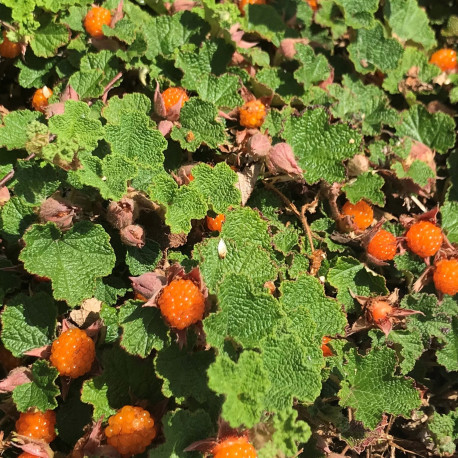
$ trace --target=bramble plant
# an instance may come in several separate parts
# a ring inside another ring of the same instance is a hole
[[[141,456],[183,458],[204,456],[311,457],[340,456],[402,457],[453,456],[458,438],[457,383],[458,359],[458,163],[455,122],[458,98],[458,8],[454,0],[105,0],[1,0],[0,5],[0,317],[0,454],[7,458],[22,456]]]

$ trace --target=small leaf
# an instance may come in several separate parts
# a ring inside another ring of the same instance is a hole
[[[365,199],[373,203],[382,207],[385,205],[385,195],[381,189],[385,183],[383,178],[375,173],[367,172],[358,176],[354,181],[347,184],[342,188],[350,202],[354,204],[363,199]]]
[[[70,37],[70,32],[65,25],[49,22],[36,30],[30,42],[30,45],[35,55],[39,57],[52,57],[56,55],[58,49],[69,41]]]

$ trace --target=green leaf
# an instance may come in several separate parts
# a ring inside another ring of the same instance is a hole
[[[55,382],[59,372],[46,361],[42,360],[37,360],[32,366],[32,382],[23,384],[18,386],[13,390],[12,397],[17,409],[21,412],[25,412],[30,408],[36,408],[41,411],[52,410],[57,407],[56,397],[60,395],[60,391]]]
[[[207,342],[211,345],[221,348],[227,338],[234,340],[247,348],[258,347],[261,339],[270,335],[281,316],[279,304],[269,293],[260,291],[254,287],[250,279],[245,274],[226,274],[219,286],[217,294],[220,311],[209,316],[204,321],[204,328],[207,335]]]
[[[217,76],[226,72],[226,67],[230,60],[234,50],[232,45],[226,43],[222,39],[212,40],[203,41],[198,53],[193,50],[189,51],[180,50],[174,64],[184,72],[184,76],[182,80],[182,85],[189,90],[197,90],[199,86],[198,82],[202,77],[202,75],[212,74]]]
[[[337,334],[342,334],[347,323],[345,315],[340,304],[334,299],[327,297],[325,294],[323,285],[316,278],[306,274],[298,275],[296,280],[282,282],[280,289],[282,294],[280,301],[286,313],[290,316],[296,314],[298,310],[304,308],[309,312],[312,319],[317,324],[317,333],[320,338],[324,336],[333,336]]]
[[[207,145],[211,148],[216,148],[224,143],[226,140],[225,128],[224,123],[216,119],[218,114],[216,106],[212,103],[201,100],[197,98],[192,98],[185,103],[180,113],[180,127],[175,125],[171,133],[171,138],[180,142],[181,147],[189,151],[194,152],[203,143]],[[193,133],[192,139],[187,135]]]
[[[64,114],[52,116],[49,121],[49,128],[51,132],[57,135],[58,140],[65,141],[75,141],[83,148],[91,151],[97,147],[98,141],[103,137],[104,131],[100,121],[92,117],[90,108],[86,103],[72,100],[65,101],[65,109]]]
[[[172,201],[167,209],[166,218],[165,223],[169,225],[172,233],[183,233],[187,234],[191,229],[191,219],[202,219],[205,215],[208,209],[207,205],[200,193],[187,186],[182,186],[176,191]]]
[[[128,265],[130,274],[134,276],[138,276],[154,270],[157,266],[162,257],[162,252],[158,243],[148,239],[142,248],[127,246],[126,259],[126,264]]]
[[[121,114],[124,112],[134,112],[138,111],[147,114],[149,114],[151,110],[151,101],[146,95],[139,93],[132,93],[130,94],[124,94],[122,98],[115,96],[109,99],[108,104],[102,111],[103,117],[111,124],[121,124]]]
[[[207,74],[201,77],[197,82],[196,90],[200,98],[205,101],[213,103],[216,107],[223,108],[232,109],[243,104],[243,100],[239,94],[241,86],[240,78],[237,76],[229,74],[225,74],[218,76]]]
[[[33,225],[24,236],[25,247],[20,254],[20,259],[24,262],[24,266],[29,272],[51,278],[55,300],[65,300],[73,307],[83,300],[93,296],[96,278],[110,275],[115,263],[115,256],[109,241],[109,236],[100,225],[96,225],[87,221],[76,223],[71,230],[63,234],[52,222],[45,225]]]
[[[409,166],[407,170],[406,170],[401,162],[395,162],[391,167],[395,172],[397,177],[402,179],[405,178],[409,178],[415,183],[422,187],[426,186],[429,182],[430,179],[436,178],[436,175],[429,165],[424,162],[420,160],[414,160]]]
[[[298,230],[291,226],[286,227],[284,226],[273,236],[272,241],[275,249],[283,253],[285,256],[292,252],[294,248],[299,244],[299,234]]]
[[[30,225],[36,221],[37,217],[32,206],[31,206],[22,198],[14,196],[2,207],[0,214],[0,232],[3,238],[10,247],[17,246],[17,242],[22,236],[25,231]]]
[[[0,258],[0,271],[2,271],[2,275],[0,277],[0,300],[3,304],[6,293],[16,290],[21,284],[21,280],[17,272],[14,272],[14,268],[12,262],[6,258]],[[13,268],[12,271],[8,271],[9,268]]]
[[[361,29],[356,32],[356,41],[348,46],[348,51],[357,71],[361,73],[371,73],[378,69],[384,72],[397,67],[398,63],[401,58],[403,53],[403,49],[400,43],[396,40],[392,38],[385,38],[383,27],[380,22],[376,21],[375,26],[370,29]]]
[[[323,179],[329,183],[341,181],[345,178],[345,169],[342,162],[358,153],[361,140],[361,136],[344,124],[329,125],[327,113],[321,107],[313,110],[307,110],[301,117],[292,117],[287,121],[283,135],[285,139],[292,147],[299,164],[305,170],[304,175],[307,182],[311,184]]]
[[[222,409],[222,417],[228,422],[231,427],[236,427],[243,426],[250,428],[259,422],[264,409],[264,405],[263,401],[270,384],[268,374],[263,366],[261,357],[258,353],[245,351],[240,356],[236,364],[229,357],[222,355],[217,356],[216,360],[210,367],[207,372],[208,376],[208,386],[217,393],[225,396],[224,403]]]
[[[373,28],[375,21],[374,14],[377,10],[379,6],[378,0],[335,0],[335,2],[343,8],[345,17],[345,23],[349,26],[355,29],[364,28]]]
[[[0,125],[0,146],[6,147],[9,150],[24,148],[28,140],[27,131],[27,125],[39,118],[40,113],[27,110],[16,110],[4,116],[2,120],[3,125]]]
[[[385,195],[381,189],[385,183],[383,178],[378,174],[371,172],[367,172],[357,176],[353,181],[348,183],[342,188],[350,202],[354,204],[363,199],[365,199],[373,203],[382,207],[385,205]]]
[[[432,82],[433,78],[439,75],[441,71],[437,66],[429,63],[426,55],[417,48],[406,46],[402,58],[397,67],[387,72],[387,75],[383,82],[383,88],[392,94],[400,92],[404,80],[409,72],[414,72],[417,76],[420,90],[433,90],[433,85],[427,84]]]
[[[458,318],[454,317],[451,331],[446,336],[446,342],[444,347],[436,352],[437,358],[438,363],[442,365],[449,371],[458,371]]]
[[[51,344],[54,337],[57,315],[57,308],[55,302],[50,296],[43,292],[40,292],[31,297],[21,293],[10,300],[7,304],[1,316],[2,322],[2,341],[6,348],[16,357],[21,357],[28,351]]]
[[[294,72],[294,76],[298,82],[302,83],[305,89],[308,89],[315,83],[323,81],[327,79],[330,73],[328,61],[324,56],[320,54],[316,56],[311,46],[310,46],[299,43],[295,45],[296,53],[295,57],[301,64],[299,68]]]
[[[154,168],[162,166],[164,159],[163,151],[167,148],[167,142],[159,131],[151,127],[151,122],[149,118],[145,113],[138,111],[130,111],[126,110],[121,112],[119,122],[115,124],[109,124],[105,127],[107,140],[111,145],[113,152],[144,165]]]
[[[441,153],[445,153],[454,146],[455,142],[455,133],[454,135],[455,124],[452,117],[442,112],[433,113],[429,113],[423,105],[417,104],[412,106],[409,110],[402,113],[402,122],[396,130],[397,135],[402,136],[406,136],[418,141]]]
[[[239,182],[237,175],[224,161],[211,168],[206,164],[199,164],[193,167],[192,172],[194,179],[190,184],[191,188],[195,189],[207,200],[209,207],[217,213],[225,214],[230,206],[239,206],[241,198],[240,191],[234,185]]]
[[[49,80],[51,71],[56,64],[56,60],[52,59],[43,59],[35,57],[33,54],[28,54],[26,61],[19,60],[14,64],[20,71],[18,78],[19,85],[25,88],[40,88],[47,84],[48,80]]]
[[[162,349],[168,341],[168,328],[164,323],[159,309],[154,307],[142,307],[143,303],[138,301],[127,301],[119,310],[119,323],[123,330],[121,341],[121,345],[128,353],[145,358],[150,354],[153,349],[158,350]]]
[[[458,416],[456,410],[443,415],[436,412],[431,416],[429,417],[428,428],[437,447],[438,454],[442,456],[450,456],[454,454],[456,449],[455,442],[458,436]]]
[[[160,396],[160,386],[154,375],[153,365],[150,359],[143,360],[137,357],[130,355],[118,347],[112,346],[103,352],[101,359],[104,370],[103,374],[84,382],[81,395],[81,400],[94,406],[93,418],[97,420],[103,415],[107,418],[124,405],[131,405],[134,399],[142,399],[154,404],[164,399]]]
[[[65,25],[51,22],[43,25],[36,30],[30,42],[30,46],[36,56],[49,58],[56,55],[58,48],[68,43],[71,34],[69,29]]]
[[[393,375],[396,367],[396,357],[395,352],[385,347],[380,349],[375,349],[371,351],[364,357],[358,355],[355,350],[347,354],[347,364],[342,367],[345,373],[345,377],[341,383],[342,387],[338,394],[340,398],[339,404],[344,407],[350,407],[355,410],[355,419],[363,422],[367,428],[374,429],[382,418],[383,412],[397,416],[410,417],[412,410],[421,406],[420,395],[413,385],[413,381],[403,377]]]
[[[125,281],[118,277],[108,276],[110,277],[100,278],[96,279],[96,286],[94,296],[101,301],[109,305],[113,305],[117,302],[118,298],[124,296],[128,289],[126,286]]]
[[[272,42],[275,46],[279,46],[281,41],[285,36],[287,28],[284,22],[276,10],[271,5],[257,4],[247,4],[245,8],[247,22],[247,26],[246,30],[250,32],[255,32],[263,38]]]
[[[152,450],[148,456],[158,458],[196,458],[200,456],[201,452],[184,452],[183,450],[192,443],[210,436],[214,433],[213,425],[209,415],[203,410],[192,411],[179,409],[174,411],[169,411],[162,420],[164,430],[165,442]]]
[[[227,274],[234,273],[242,273],[251,279],[254,285],[261,287],[265,282],[274,280],[277,275],[277,269],[273,262],[269,253],[257,244],[247,241],[237,241],[224,237],[223,239],[227,249],[227,254],[225,258],[220,258],[218,254],[218,244],[221,239],[217,238],[209,238],[200,245],[196,247],[194,258],[200,261],[199,266],[206,284],[211,292],[215,292],[218,285]]]
[[[385,281],[384,277],[373,273],[356,259],[349,257],[339,257],[329,272],[327,279],[328,282],[338,290],[337,299],[345,305],[347,313],[355,310],[354,300],[350,293],[350,291],[354,294],[362,296],[369,296],[374,293],[381,295],[387,295],[388,291],[385,285]]]
[[[287,72],[280,68],[271,67],[267,67],[257,72],[256,77],[258,83],[261,83],[261,87],[257,90],[262,94],[267,96],[274,92],[287,102],[289,102],[294,98],[303,97],[305,91],[303,85],[299,84],[294,77],[294,74]],[[305,79],[305,75],[301,75],[304,79]]]
[[[104,337],[104,343],[112,343],[118,340],[119,334],[119,328],[118,311],[115,307],[111,307],[103,303],[100,313],[100,317],[103,323]]]
[[[389,100],[384,91],[373,85],[366,85],[359,80],[353,79],[347,75],[344,75],[341,86],[337,84],[332,84],[327,88],[330,94],[334,98],[335,102],[331,107],[331,111],[334,116],[361,126],[362,133],[368,135],[374,135],[380,132],[383,125],[394,125],[398,120],[398,113],[389,104]]]
[[[287,408],[281,411],[277,411],[267,422],[268,427],[274,430],[271,440],[258,451],[258,458],[269,458],[279,456],[295,456],[298,452],[298,444],[305,443],[308,441],[311,435],[311,430],[309,426],[306,422],[297,419],[298,413],[292,406],[288,406]]]
[[[458,243],[458,202],[454,201],[448,201],[441,207],[442,221],[442,227],[446,232],[448,238],[451,243]]]
[[[411,41],[422,44],[426,50],[430,49],[436,45],[435,34],[433,30],[429,25],[429,21],[426,13],[424,9],[420,8],[416,0],[390,0],[385,3],[384,12],[393,33],[399,38],[404,41]]]
[[[211,393],[207,385],[207,379],[206,372],[211,363],[216,359],[212,351],[205,351],[191,352],[185,349],[181,349],[175,344],[158,351],[155,361],[155,367],[158,376],[163,379],[162,393],[168,398],[175,397],[177,403],[183,403],[187,397],[191,397],[202,403],[211,397]]]

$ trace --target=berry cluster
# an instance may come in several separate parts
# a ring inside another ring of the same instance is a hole
[[[41,411],[21,413],[18,420],[16,422],[16,432],[18,434],[49,443],[53,441],[56,437],[55,428],[56,416],[54,411],[49,410],[42,413]]]
[[[139,454],[144,452],[147,446],[151,444],[157,433],[154,420],[147,411],[139,407],[135,407],[127,405],[123,407],[114,415],[108,419],[108,426],[104,429],[108,444],[114,447],[120,454],[129,456]]]
[[[95,345],[93,340],[87,336],[85,332],[77,328],[73,328],[61,334],[52,344],[50,361],[57,369],[61,375],[73,378],[77,378],[87,373],[91,368],[95,358]]]

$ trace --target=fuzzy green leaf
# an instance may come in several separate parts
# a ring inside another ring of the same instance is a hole
[[[41,57],[52,57],[56,55],[58,49],[69,41],[70,37],[70,32],[66,25],[49,22],[36,30],[30,42],[30,46],[36,56]]]
[[[147,272],[153,271],[157,266],[162,257],[162,252],[158,243],[151,240],[147,240],[144,247],[140,248],[129,246],[127,246],[126,259],[126,264],[128,265],[130,274],[136,276],[141,275]]]
[[[335,2],[343,8],[345,17],[345,23],[349,26],[355,29],[364,28],[372,28],[375,22],[374,14],[378,8],[378,0],[335,0]]]
[[[115,256],[109,241],[109,237],[102,227],[87,221],[75,223],[72,229],[64,234],[51,222],[44,225],[33,225],[24,236],[25,246],[20,255],[20,259],[24,262],[24,267],[30,272],[51,279],[54,292],[54,297],[58,300],[65,300],[73,307],[83,300],[93,296],[96,278],[105,276],[110,274],[115,264]]]
[[[40,113],[27,110],[16,110],[3,117],[2,122],[3,125],[0,125],[0,146],[6,147],[9,150],[24,148],[28,140],[27,131],[27,125],[39,118]]]
[[[216,107],[231,109],[243,104],[243,100],[239,94],[241,86],[240,78],[234,75],[228,74],[217,76],[210,74],[203,75],[197,82],[196,91],[201,99],[213,103]]]
[[[322,179],[330,183],[341,181],[345,178],[345,169],[342,162],[358,153],[361,136],[344,124],[329,125],[327,112],[320,108],[312,110],[307,110],[301,117],[293,117],[288,120],[283,135],[285,139],[292,147],[299,164],[304,170],[304,177],[308,183],[314,183]]]
[[[2,341],[6,348],[16,357],[22,357],[24,353],[30,350],[51,344],[54,337],[57,315],[57,308],[53,299],[45,293],[40,292],[31,297],[27,296],[22,293],[16,296],[7,303],[1,316],[2,324]]]
[[[350,202],[354,204],[363,199],[365,199],[373,203],[382,207],[385,205],[385,195],[381,189],[385,183],[383,178],[375,173],[367,172],[360,175],[358,175],[354,181],[348,183],[342,188]]]
[[[102,111],[103,117],[111,124],[121,124],[121,116],[123,112],[134,112],[138,111],[147,114],[151,111],[151,101],[146,95],[139,93],[133,93],[131,94],[125,94],[121,99],[119,96],[115,96],[109,99],[108,104]]]
[[[458,318],[454,317],[452,326],[451,331],[446,336],[446,341],[445,346],[441,349],[437,351],[437,359],[438,363],[442,365],[449,371],[458,371]]]
[[[413,387],[413,381],[405,378],[393,375],[397,364],[395,352],[386,347],[373,350],[365,356],[360,356],[354,351],[347,353],[347,364],[342,366],[345,373],[345,379],[341,382],[342,387],[338,395],[340,399],[339,404],[344,407],[350,407],[355,409],[355,418],[363,422],[366,427],[374,429],[382,418],[383,413],[389,413],[397,416],[410,417],[411,411],[421,406],[420,393]]]
[[[441,209],[442,219],[442,228],[446,231],[448,239],[452,243],[458,243],[458,202],[454,201],[448,201],[443,205]]]
[[[261,357],[258,353],[245,351],[240,356],[236,364],[230,358],[224,355],[217,356],[216,360],[210,367],[207,372],[208,376],[208,384],[210,388],[219,394],[225,395],[225,399],[222,410],[222,417],[229,423],[231,427],[238,427],[243,425],[248,428],[253,426],[260,421],[261,415],[264,409],[264,397],[270,385],[266,370],[263,366]],[[237,383],[233,383],[236,379]]]
[[[361,73],[371,73],[378,69],[384,72],[397,67],[398,63],[401,58],[403,53],[403,49],[400,43],[396,40],[392,38],[385,38],[384,31],[382,24],[376,20],[375,26],[370,29],[358,29],[356,36],[356,41],[348,46],[348,51],[357,71]]]
[[[316,55],[311,46],[298,43],[296,46],[296,53],[295,57],[301,64],[299,68],[294,72],[294,76],[298,82],[303,84],[305,89],[308,89],[315,83],[323,81],[327,79],[330,73],[328,61],[322,54]]]
[[[57,407],[56,397],[60,395],[60,391],[55,382],[58,375],[57,369],[53,367],[45,360],[37,360],[32,366],[32,381],[18,386],[13,390],[12,397],[17,409],[21,412],[25,412],[31,408],[35,408],[41,411],[52,410]]]
[[[123,330],[121,341],[121,345],[128,353],[145,358],[150,354],[153,349],[158,350],[162,349],[168,341],[168,329],[163,320],[159,309],[154,307],[142,307],[143,303],[138,301],[127,301],[119,310],[119,323]]]
[[[2,238],[11,246],[16,246],[18,240],[29,226],[36,221],[37,217],[32,206],[31,206],[22,198],[14,196],[2,207],[0,214],[0,233],[2,234]]]

